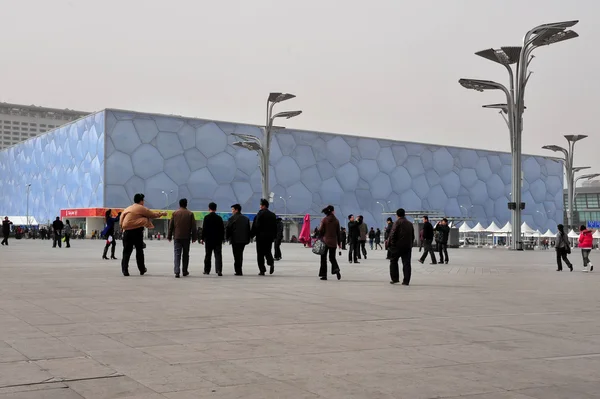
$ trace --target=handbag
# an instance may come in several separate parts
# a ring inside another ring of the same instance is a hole
[[[327,248],[325,244],[322,240],[319,239],[315,241],[315,242],[312,249],[312,252],[317,255],[323,255],[327,252]]]

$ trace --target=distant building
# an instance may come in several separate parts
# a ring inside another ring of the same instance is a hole
[[[16,144],[77,119],[85,116],[90,113],[65,109],[59,109],[4,103],[0,103],[0,150]]]
[[[573,217],[573,226],[588,225],[592,227],[600,225],[600,180],[593,180],[585,182],[575,190],[575,197]],[[567,220],[566,212],[568,208],[567,194],[567,190],[564,190],[564,210],[565,208],[564,220]]]

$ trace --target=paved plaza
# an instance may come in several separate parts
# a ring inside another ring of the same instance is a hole
[[[149,241],[146,253],[148,274],[140,277],[134,263],[130,264],[131,277],[121,277],[119,261],[101,261],[103,241],[72,240],[72,248],[52,249],[50,241],[10,240],[10,246],[0,248],[0,399],[86,399],[323,398],[370,398],[571,399],[600,397],[600,272],[580,273],[581,259],[577,250],[572,256],[577,271],[556,272],[554,251],[509,252],[503,249],[450,249],[450,265],[419,265],[414,258],[412,286],[390,285],[388,267],[383,251],[372,251],[360,265],[348,265],[346,251],[341,259],[342,279],[318,280],[318,258],[300,245],[286,244],[274,275],[259,277],[252,246],[247,248],[243,277],[233,276],[231,249],[225,246],[224,277],[202,275],[203,248],[194,243],[189,278],[174,279],[172,268],[172,243]],[[600,266],[600,252],[594,251],[591,259]]]

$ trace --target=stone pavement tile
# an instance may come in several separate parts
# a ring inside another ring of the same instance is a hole
[[[440,397],[438,398],[445,399],[532,399],[532,397],[519,393],[515,391],[508,392],[504,391],[502,392],[490,392],[482,394],[468,395],[452,396],[448,396]]]
[[[46,371],[42,370],[38,365],[28,362],[12,362],[10,363],[0,363],[0,388],[4,387],[28,384],[33,384],[45,382],[50,380],[54,377]]]
[[[286,344],[263,339],[254,339],[250,340],[244,340],[224,342],[208,342],[188,345],[193,348],[216,360],[230,360],[237,359],[258,358],[274,356],[280,356],[292,354],[303,353],[305,349],[294,344],[293,342]]]
[[[43,312],[23,312],[18,314],[17,317],[21,320],[29,324],[34,326],[46,324],[68,324],[71,322],[69,320],[62,317],[57,314],[47,311]]]
[[[14,318],[11,315],[10,320],[0,320],[0,340],[5,340],[12,339],[16,337],[27,338],[48,337],[48,334],[47,334],[35,327],[21,320]]]
[[[194,344],[206,342],[219,342],[262,338],[251,332],[251,328],[247,331],[242,329],[225,327],[213,327],[211,328],[170,330],[166,331],[157,331],[152,333],[154,334],[179,344]]]
[[[140,398],[150,398],[155,392],[149,388],[139,383],[128,377],[117,377],[113,378],[106,378],[86,380],[68,382],[68,387],[86,399],[106,399]]]
[[[183,367],[198,374],[203,378],[219,386],[227,386],[251,384],[266,383],[272,380],[264,375],[234,364],[228,361],[212,361],[210,362],[187,364]]]
[[[368,388],[340,378],[332,376],[322,376],[316,375],[310,378],[291,380],[286,380],[287,383],[318,395],[324,398],[333,399],[362,399],[366,398],[373,399],[394,399],[395,397],[390,394],[384,393],[377,389],[373,388]]]
[[[168,399],[205,399],[209,398],[230,399],[318,399],[322,397],[292,385],[281,382],[271,382],[265,383],[241,385],[224,387],[217,387],[210,389],[203,389],[187,391],[164,393]]]
[[[25,356],[16,350],[6,344],[2,341],[0,341],[0,363],[4,363],[17,361],[21,361],[28,360]]]
[[[173,341],[156,333],[140,331],[141,332],[130,333],[108,334],[106,335],[111,339],[119,342],[130,347],[137,348],[144,347],[157,346],[172,345],[177,343]]]
[[[130,347],[105,335],[99,334],[93,335],[83,335],[77,336],[59,337],[59,340],[66,344],[83,352],[89,353],[90,352],[105,350],[122,349],[128,349]]]
[[[216,387],[217,385],[203,378],[202,372],[195,370],[184,365],[172,365],[158,361],[140,364],[133,366],[119,367],[119,371],[135,380],[156,392],[161,393],[177,391]]]
[[[484,394],[503,391],[500,389],[491,387],[486,383],[446,375],[443,368],[435,368],[412,371],[402,370],[394,373],[391,368],[388,372],[375,372],[367,371],[342,376],[343,379],[365,387],[365,389],[375,389],[392,395],[396,398],[417,399],[425,399],[465,395]]]
[[[571,378],[573,382],[582,380],[593,383],[600,382],[600,358],[597,354],[592,357],[576,356],[564,358],[558,358],[542,359],[526,363],[531,364],[537,369],[544,371],[562,375],[566,377]],[[567,384],[568,382],[563,382],[563,384]]]
[[[585,399],[600,398],[600,384],[596,384],[595,386],[576,385],[556,386],[556,385],[533,388],[526,389],[515,391],[515,393],[526,395],[527,398],[544,399]]]
[[[55,389],[66,389],[69,387],[65,383],[59,382],[55,382],[51,383],[46,383],[27,385],[21,385],[4,388],[0,388],[0,398],[2,397],[1,395],[5,394],[21,392],[34,391],[41,391]]]
[[[74,391],[66,387],[62,388],[43,389],[32,391],[25,391],[9,393],[0,393],[0,399],[82,399],[83,397]]]
[[[170,364],[195,363],[199,362],[212,361],[218,359],[215,354],[208,351],[194,349],[194,345],[182,345],[175,344],[171,345],[153,346],[140,348],[138,350],[162,360]]]
[[[66,358],[46,360],[39,360],[35,362],[42,370],[46,371],[57,379],[62,380],[87,379],[112,376],[119,374],[118,372],[103,365],[90,358],[84,357],[77,358]]]
[[[71,336],[84,335],[88,335],[97,334],[97,330],[93,328],[91,324],[87,323],[71,323],[67,324],[61,324],[39,325],[36,326],[38,329],[53,337]]]
[[[46,338],[31,338],[7,340],[5,341],[14,348],[32,360],[57,358],[66,357],[75,357],[82,356],[83,353],[53,337]]]
[[[165,365],[168,364],[158,359],[135,348],[126,347],[125,349],[111,349],[88,352],[88,355],[93,359],[109,367],[121,372],[126,368],[133,367],[139,367],[143,365],[154,363],[160,363]]]
[[[428,355],[421,353],[420,349],[416,347],[411,347],[407,348],[391,348],[360,351],[360,355],[367,357],[371,357],[383,360],[383,361],[397,365],[409,366],[412,368],[438,367],[443,366],[457,365],[458,363],[454,361]]]

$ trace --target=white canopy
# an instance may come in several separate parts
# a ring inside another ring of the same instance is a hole
[[[466,222],[463,222],[459,229],[459,232],[462,233],[467,233],[471,231],[471,229]]]
[[[542,235],[542,237],[547,238],[553,238],[557,235],[554,233],[549,229]]]
[[[506,225],[504,225],[502,229],[499,230],[500,233],[511,233],[512,231],[512,224],[509,222],[507,222]]]
[[[523,222],[522,226],[521,227],[521,234],[530,235],[532,235],[536,232],[529,226],[528,226],[526,222]]]
[[[600,230],[596,230],[593,235],[593,238],[598,239],[600,239]]]
[[[495,233],[500,232],[501,229],[494,223],[496,222],[492,222],[488,227],[486,230],[488,231],[486,232]]]
[[[471,229],[471,232],[479,233],[480,232],[485,232],[488,230],[482,226],[481,223],[477,223],[477,225]]]
[[[8,216],[9,220],[13,223],[13,226],[26,226],[28,225],[27,218],[26,216]],[[39,224],[33,216],[29,216],[29,225],[36,226]]]
[[[568,233],[568,237],[571,238],[579,238],[579,234],[578,234],[573,230],[572,230]]]

